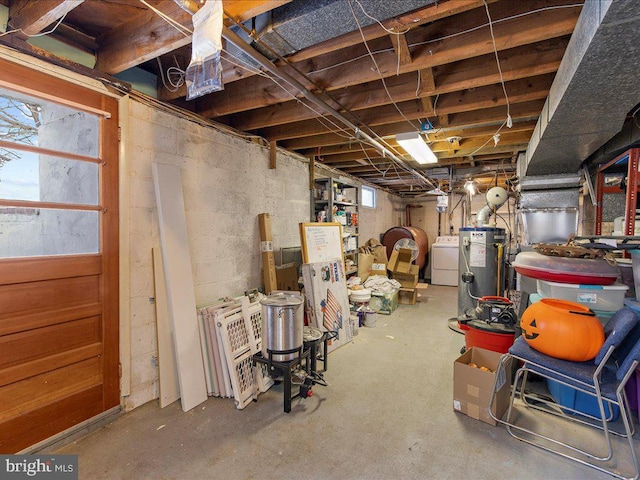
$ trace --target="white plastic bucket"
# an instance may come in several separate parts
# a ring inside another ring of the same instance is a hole
[[[367,327],[371,328],[376,326],[377,319],[377,315],[375,311],[369,310],[365,312],[364,313],[364,326]]]
[[[354,290],[350,291],[349,297],[351,302],[355,304],[356,303],[368,303],[371,298],[371,289],[361,289],[359,290]]]

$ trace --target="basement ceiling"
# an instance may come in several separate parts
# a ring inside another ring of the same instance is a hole
[[[514,177],[518,153],[525,151],[584,3],[580,0],[317,0],[225,0],[225,38],[222,56],[224,89],[187,102],[181,73],[189,63],[191,52],[191,14],[202,2],[191,0],[0,0],[9,10],[9,29],[21,29],[0,38],[1,43],[33,53],[39,51],[26,43],[26,36],[53,30],[49,36],[96,56],[95,70],[115,76],[135,66],[159,76],[158,98],[214,121],[265,139],[273,145],[284,148],[403,196],[421,195],[438,187],[447,190],[470,178],[485,186]],[[438,157],[437,164],[419,165],[395,142],[396,133],[420,132]],[[184,32],[169,23],[167,18],[188,29]]]

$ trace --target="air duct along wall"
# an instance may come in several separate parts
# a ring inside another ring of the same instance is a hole
[[[637,80],[637,60],[640,56],[640,45],[636,35],[640,28],[640,3],[636,0],[587,0],[557,74],[527,150],[526,175],[542,175],[577,172],[583,160],[620,131],[626,115],[640,101],[640,84]]]

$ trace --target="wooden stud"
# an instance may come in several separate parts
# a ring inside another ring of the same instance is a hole
[[[271,141],[269,145],[269,169],[276,169],[277,161],[277,146],[276,141]]]
[[[316,157],[312,155],[312,156],[309,157],[309,188],[312,189],[314,188],[315,178],[315,163]]]

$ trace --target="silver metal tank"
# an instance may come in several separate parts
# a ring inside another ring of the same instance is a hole
[[[269,358],[268,350],[276,352],[298,349],[303,345],[304,316],[303,309],[303,298],[300,294],[288,293],[278,293],[266,297],[261,300],[262,314],[262,353],[265,358]],[[297,358],[297,353],[289,353],[285,354],[273,353],[271,357],[273,361],[284,362]]]
[[[504,295],[505,275],[505,255],[504,248],[506,241],[505,230],[501,228],[487,227],[467,227],[459,229],[459,276],[458,299],[458,318],[465,317],[467,312],[476,308],[477,300],[472,297],[495,296],[500,296]],[[464,276],[468,272],[472,272],[473,276]],[[473,277],[469,283],[463,279]]]

